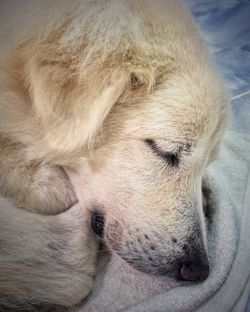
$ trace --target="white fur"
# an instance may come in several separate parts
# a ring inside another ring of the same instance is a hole
[[[97,210],[105,216],[104,240],[108,247],[139,269],[154,274],[162,272],[176,277],[179,263],[187,255],[186,248],[192,254],[198,251],[206,252],[206,237],[202,200],[202,177],[206,167],[216,156],[227,120],[228,108],[227,92],[208,55],[193,20],[181,2],[172,0],[82,1],[16,1],[1,1],[1,24],[0,121],[0,194],[14,203],[14,206],[3,201],[1,205],[0,230],[1,236],[5,237],[4,250],[9,252],[8,257],[0,255],[0,276],[9,276],[8,282],[9,288],[0,288],[3,307],[14,302],[22,308],[29,298],[37,302],[70,305],[85,297],[91,286],[95,254],[98,242],[88,234],[90,215]],[[50,216],[64,211],[75,204],[78,199],[84,216],[83,220],[69,210],[61,215]],[[58,243],[61,257],[56,256],[57,250],[49,250],[46,244],[51,241]],[[31,280],[27,275],[28,259],[35,268],[34,275]],[[147,139],[154,140],[162,152],[158,153],[147,143]],[[178,155],[178,165],[172,164],[170,155]],[[72,186],[65,171],[69,173],[73,182]],[[35,264],[37,260],[42,261],[42,268]],[[19,259],[15,260],[17,242]],[[21,277],[9,272],[22,272]],[[62,268],[62,275],[58,273],[57,268]],[[16,217],[23,221],[14,222]]]

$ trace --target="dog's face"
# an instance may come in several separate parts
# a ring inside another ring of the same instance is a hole
[[[206,254],[206,240],[203,209],[202,204],[202,179],[205,169],[209,163],[216,155],[226,120],[226,99],[220,91],[210,90],[206,84],[197,86],[193,85],[191,91],[181,78],[176,84],[169,87],[167,83],[146,100],[133,106],[118,104],[109,115],[103,129],[104,137],[101,144],[89,154],[89,158],[81,170],[81,186],[78,193],[84,207],[88,208],[92,216],[92,227],[111,249],[135,267],[151,274],[165,274],[175,277],[190,280],[202,280],[208,275],[208,262]]]

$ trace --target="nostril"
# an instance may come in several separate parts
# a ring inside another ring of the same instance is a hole
[[[93,212],[91,218],[91,225],[92,229],[96,235],[97,235],[102,238],[104,233],[104,224],[105,222],[103,214],[102,214],[98,212]]]
[[[192,263],[188,262],[182,264],[179,273],[182,280],[190,281],[201,282],[205,280],[208,277],[209,273],[209,265],[207,264],[202,265],[198,266]]]

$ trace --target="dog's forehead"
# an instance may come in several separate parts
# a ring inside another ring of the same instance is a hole
[[[150,137],[165,139],[169,138],[175,141],[179,140],[186,141],[191,139],[195,141],[202,137],[207,136],[211,137],[212,134],[219,131],[224,125],[227,115],[225,107],[227,100],[223,93],[217,93],[212,91],[208,87],[203,89],[191,90],[186,88],[184,83],[181,88],[175,88],[175,86],[168,86],[167,84],[142,101],[141,105],[137,105],[128,109],[129,118],[126,123],[127,125],[126,129],[134,134],[140,134]]]

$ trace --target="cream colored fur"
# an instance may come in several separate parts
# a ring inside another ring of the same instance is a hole
[[[23,276],[21,282],[14,275],[8,282],[10,287],[3,304],[7,305],[10,293],[19,305],[28,302],[27,293],[19,296],[22,283],[26,283],[33,301],[66,305],[75,303],[86,295],[86,287],[90,290],[89,275],[92,270],[84,263],[95,263],[95,247],[90,248],[78,239],[89,235],[89,222],[92,211],[97,210],[105,216],[105,241],[109,248],[140,269],[153,274],[160,268],[166,268],[166,273],[171,274],[176,259],[181,257],[190,240],[194,240],[197,248],[206,250],[205,220],[202,209],[202,177],[206,167],[216,156],[227,119],[227,93],[203,45],[202,41],[190,15],[180,1],[127,0],[63,1],[2,1],[0,9],[2,20],[0,39],[2,43],[1,53],[0,94],[0,193],[18,207],[41,215],[22,212],[3,201],[1,205],[1,220],[10,219],[4,210],[11,210],[13,215],[20,214],[24,224],[30,218],[34,227],[23,232],[20,224],[10,220],[7,227],[3,227],[0,220],[0,231],[7,238],[16,236],[15,243],[24,238],[25,246],[19,251],[24,260],[25,256],[42,258],[44,275],[51,272],[50,261],[45,250],[42,256],[29,246],[29,236],[49,220],[51,227],[45,226],[41,238],[48,236],[53,227],[62,240],[69,240],[58,222],[58,216],[43,216],[57,214],[66,210],[79,200],[86,220],[82,230],[75,230],[74,221],[68,220],[69,230],[80,247],[71,254],[69,250],[67,255],[78,269],[81,264],[83,272],[78,276],[73,275],[79,270],[66,265],[64,278],[71,281],[77,289],[72,293],[66,288],[58,292],[52,281],[48,278],[48,298],[44,293],[40,296],[41,276],[35,273],[32,281]],[[145,140],[154,140],[161,150],[179,157],[178,166],[171,165],[167,160],[156,154]],[[8,260],[11,270],[24,270],[23,266],[11,259],[15,256],[10,253]],[[32,244],[40,244],[40,237],[32,237]],[[0,275],[7,273],[0,261]],[[55,283],[60,277],[51,273]],[[79,283],[79,276],[83,278],[83,284]],[[66,247],[61,248],[63,253],[67,253]],[[151,250],[146,257],[145,250]],[[32,286],[35,280],[37,287]]]

